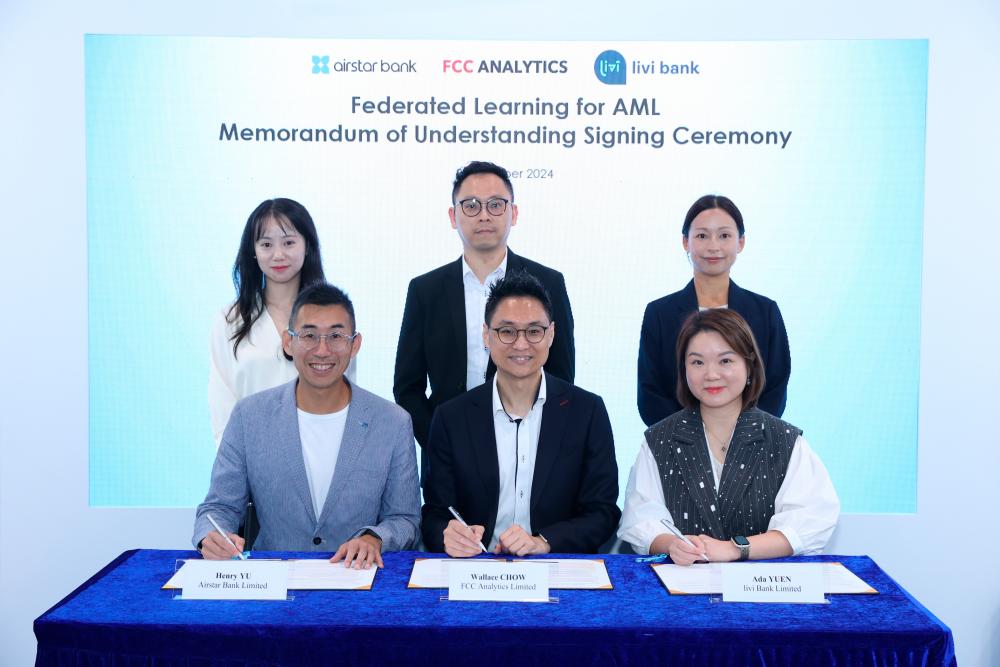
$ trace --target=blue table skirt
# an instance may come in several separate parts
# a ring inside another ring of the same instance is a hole
[[[385,554],[386,569],[378,573],[372,591],[295,591],[293,601],[182,601],[160,588],[174,571],[176,559],[195,557],[195,552],[140,550],[124,553],[33,623],[38,643],[36,666],[167,667],[256,667],[328,665],[421,665],[447,667],[460,661],[470,667],[540,665],[559,667],[594,665],[671,665],[742,666],[752,665],[919,666],[956,665],[951,630],[915,600],[869,558],[825,556],[795,560],[839,560],[879,591],[880,595],[837,595],[826,605],[762,605],[712,602],[708,596],[671,596],[648,565],[624,555],[604,556],[614,591],[557,591],[558,604],[441,602],[441,590],[407,590],[413,558],[428,555],[411,552]],[[310,554],[261,554],[257,557],[306,557]]]

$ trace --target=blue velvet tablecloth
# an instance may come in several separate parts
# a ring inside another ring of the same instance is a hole
[[[124,553],[37,620],[33,625],[38,642],[36,666],[111,667],[256,667],[330,665],[427,665],[445,667],[462,662],[471,667],[536,665],[563,667],[592,665],[805,666],[946,666],[956,664],[951,631],[867,557],[814,557],[795,560],[838,560],[879,591],[880,595],[833,595],[827,605],[746,604],[713,602],[709,596],[671,596],[648,565],[625,555],[604,555],[614,591],[553,591],[561,600],[555,604],[442,602],[440,590],[407,590],[413,558],[427,554],[407,552],[385,554],[385,569],[377,574],[372,591],[295,591],[292,601],[183,601],[160,587],[174,572],[176,559],[195,557],[195,552],[141,550]],[[255,556],[298,557],[286,553]]]

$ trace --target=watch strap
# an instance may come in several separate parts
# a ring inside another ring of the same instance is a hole
[[[746,537],[743,536],[739,536],[732,539],[733,544],[738,548],[740,552],[738,560],[742,562],[748,560],[750,555],[750,544]]]

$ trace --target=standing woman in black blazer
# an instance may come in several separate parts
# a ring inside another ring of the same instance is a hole
[[[675,349],[681,325],[690,314],[699,309],[728,308],[740,314],[748,323],[759,346],[766,372],[766,384],[758,403],[759,408],[780,418],[784,410],[791,364],[788,340],[780,310],[773,300],[741,288],[730,279],[730,271],[745,243],[745,229],[742,214],[731,200],[723,196],[705,195],[693,204],[685,217],[682,229],[682,242],[693,269],[693,279],[680,291],[648,303],[643,319],[638,356],[638,383],[637,402],[641,417],[647,425],[652,425],[683,408],[676,398],[677,374]]]

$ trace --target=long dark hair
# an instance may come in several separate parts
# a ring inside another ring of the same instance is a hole
[[[293,200],[285,198],[275,198],[263,202],[250,214],[243,231],[232,275],[237,297],[227,315],[228,322],[240,324],[232,337],[234,358],[237,357],[237,349],[242,340],[248,336],[253,325],[260,317],[265,306],[264,301],[265,277],[255,257],[255,244],[264,232],[268,220],[272,219],[285,231],[285,225],[291,225],[303,238],[306,245],[304,261],[300,274],[299,291],[317,281],[325,281],[318,236],[313,220],[305,207]]]

